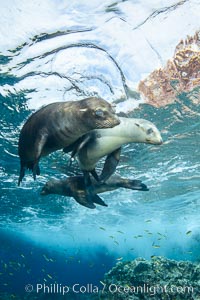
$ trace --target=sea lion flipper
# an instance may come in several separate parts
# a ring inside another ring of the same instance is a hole
[[[106,181],[115,171],[118,164],[120,158],[121,148],[122,147],[120,147],[108,155],[105,161],[104,166],[102,172],[100,176],[100,181]]]
[[[22,180],[25,175],[25,169],[26,169],[23,163],[21,162],[20,170],[20,174],[18,180],[18,185],[19,187]]]
[[[74,195],[73,196],[76,201],[80,204],[88,208],[93,209],[97,207],[93,204],[95,203],[102,206],[108,206],[97,194],[93,194],[89,196],[89,199],[87,193],[74,193]]]
[[[107,206],[105,207],[109,206],[97,195],[94,195],[93,198],[93,202],[102,206]]]
[[[118,185],[119,187],[123,187],[129,189],[143,191],[149,191],[148,187],[143,183],[142,182],[141,180],[138,180],[124,179],[125,178],[121,179],[121,183],[120,181]]]
[[[97,208],[96,207],[92,201],[90,201],[90,198],[89,200],[86,193],[82,193],[76,192],[78,193],[73,193],[73,196],[76,201],[81,205],[91,209]]]
[[[97,182],[100,182],[100,179],[95,169],[91,170],[90,172]]]
[[[40,175],[40,170],[39,166],[38,162],[39,164],[39,159],[35,161],[33,165],[32,171],[34,180],[36,180],[36,175]]]

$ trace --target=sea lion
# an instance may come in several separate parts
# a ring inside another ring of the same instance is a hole
[[[36,179],[36,175],[40,175],[39,162],[40,158],[62,148],[68,147],[83,135],[92,130],[98,128],[110,128],[119,124],[119,120],[110,104],[101,98],[91,97],[78,101],[58,102],[50,104],[40,109],[30,116],[22,128],[19,139],[19,146],[18,151],[20,158],[21,168],[18,183],[19,186],[25,174],[25,169],[29,169],[32,170],[34,179]]]
[[[148,191],[148,187],[139,180],[133,180],[120,177],[116,175],[112,175],[106,183],[99,184],[93,180],[93,188],[94,192],[92,196],[92,201],[88,201],[87,196],[86,188],[84,178],[83,176],[74,176],[59,180],[53,179],[47,182],[42,189],[41,195],[56,194],[72,197],[76,200],[79,204],[89,208],[95,208],[94,203],[104,206],[108,205],[96,194],[114,190],[119,188],[123,188],[141,191]]]
[[[142,119],[120,117],[120,124],[113,128],[93,130],[81,138],[74,145],[74,149],[72,153],[72,157],[77,156],[80,167],[89,180],[88,174],[91,173],[96,180],[106,181],[114,172],[116,168],[120,158],[121,145],[129,143],[144,143],[158,145],[162,144],[162,138],[160,133],[156,126],[152,122]],[[108,154],[105,162],[103,170],[99,178],[95,170],[95,166],[100,159]]]

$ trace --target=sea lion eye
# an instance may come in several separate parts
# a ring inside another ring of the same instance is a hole
[[[148,135],[152,133],[153,133],[153,129],[151,128],[150,127],[147,131],[147,133]]]
[[[140,125],[136,123],[134,124],[138,127],[140,127]]]
[[[100,109],[97,109],[95,112],[96,116],[103,117],[104,117],[104,111]]]

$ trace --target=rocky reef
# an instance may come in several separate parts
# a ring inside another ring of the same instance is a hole
[[[138,88],[139,91],[144,98],[147,103],[152,105],[158,107],[164,106],[171,103],[175,101],[177,95],[178,95],[182,92],[190,92],[195,88],[200,86],[200,32],[196,32],[196,34],[192,37],[188,36],[185,41],[181,40],[177,46],[173,58],[167,61],[166,67],[155,70],[144,80],[140,81]],[[195,102],[200,104],[200,97],[199,95],[192,100]]]
[[[140,258],[126,262],[118,262],[117,265],[106,274],[102,283],[103,287],[101,294],[100,299],[127,299],[131,300],[142,299],[153,299],[155,300],[160,299],[164,300],[195,299],[195,300],[200,299],[200,264],[197,264],[185,261],[177,261],[168,259],[161,257],[152,257],[151,261]]]

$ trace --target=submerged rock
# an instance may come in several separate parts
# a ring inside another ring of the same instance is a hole
[[[102,282],[103,287],[101,294],[100,299],[128,299],[132,300],[141,299],[155,299],[153,300],[161,299],[165,300],[170,299],[174,300],[185,299],[200,299],[200,265],[185,261],[177,261],[168,259],[161,257],[153,257],[150,261],[140,258],[127,262],[118,262],[115,267],[110,270],[105,276]]]
[[[183,92],[187,92],[191,91],[195,88],[200,86],[200,32],[198,32],[192,37],[188,37],[185,41],[181,40],[177,47],[176,47],[174,55],[172,59],[168,60],[167,65],[163,68],[158,69],[153,71],[145,80],[140,81],[138,89],[145,99],[145,102],[157,107],[164,106],[171,103],[175,101],[177,95]],[[200,97],[194,101],[199,104]]]

